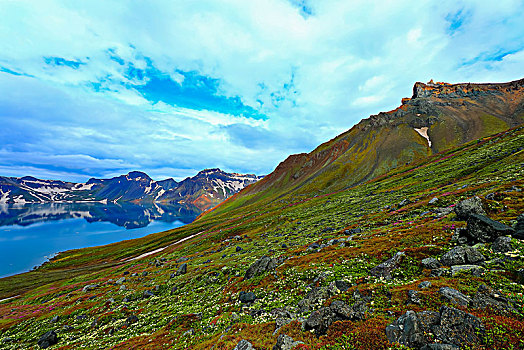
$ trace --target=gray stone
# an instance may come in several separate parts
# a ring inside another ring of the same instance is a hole
[[[422,264],[425,269],[434,269],[438,268],[442,266],[440,262],[436,259],[431,257],[427,258],[426,258],[421,261]]]
[[[477,249],[470,247],[457,246],[453,248],[449,251],[444,254],[440,259],[443,265],[450,266],[455,265],[474,264],[482,262],[486,259]]]
[[[247,270],[244,276],[245,281],[246,280],[251,278],[262,274],[267,271],[272,271],[285,260],[282,258],[271,258],[266,256],[262,256],[262,257],[253,263]]]
[[[176,275],[182,275],[187,273],[187,263],[183,263],[185,264],[180,265],[178,269],[177,270]]]
[[[497,238],[503,236],[512,235],[516,232],[513,228],[491,219],[485,216],[476,214],[471,214],[467,219],[467,228],[465,233],[468,240],[473,243],[482,242],[480,243],[494,242]]]
[[[254,293],[253,292],[249,292],[241,291],[239,294],[239,300],[243,303],[247,303],[254,302],[256,299],[256,297]]]
[[[53,331],[49,331],[40,337],[37,343],[40,348],[47,348],[58,343],[58,339],[57,334]]]
[[[481,199],[476,196],[471,198],[464,200],[458,203],[454,208],[456,214],[458,219],[465,220],[472,214],[486,215],[486,212],[484,211]]]
[[[275,317],[275,333],[283,326],[291,322],[295,317],[296,316],[287,310],[282,308],[278,308],[271,310],[272,317]]]
[[[438,202],[440,200],[436,197],[434,197],[427,203],[430,204],[434,204]]]
[[[432,286],[432,283],[429,281],[425,281],[421,282],[418,286],[418,288],[422,289],[426,289]]]
[[[493,243],[491,247],[492,251],[498,253],[503,253],[508,252],[513,250],[513,248],[511,242],[511,237],[505,236],[501,236],[496,239]]]
[[[439,292],[443,298],[452,303],[462,306],[467,307],[468,305],[472,300],[471,298],[452,288],[447,287],[443,287],[439,289]]]
[[[451,274],[454,278],[457,274],[462,273],[466,273],[471,274],[475,276],[481,276],[484,271],[484,268],[480,266],[476,265],[455,265],[451,267]]]
[[[421,303],[419,292],[418,292],[414,290],[408,290],[408,298],[406,302],[407,305],[412,304],[420,305]]]
[[[283,334],[280,334],[277,340],[277,343],[273,346],[273,350],[290,350],[297,346],[301,344],[303,344],[303,342],[298,341],[294,341],[294,339],[287,335]]]
[[[246,340],[241,340],[235,347],[233,350],[255,350],[251,343]]]
[[[84,286],[82,290],[83,292],[87,292],[95,289],[99,287],[99,285],[97,284],[90,284],[85,286]]]
[[[305,331],[310,330],[314,330],[315,334],[318,336],[325,334],[330,325],[336,321],[345,320],[363,320],[367,311],[366,302],[364,301],[358,301],[350,306],[339,300],[334,300],[330,306],[321,308],[311,313],[309,317],[303,322],[303,328]]]
[[[494,290],[486,285],[480,285],[475,296],[474,295],[472,303],[475,308],[492,309],[500,313],[509,313],[507,314],[517,313],[517,311],[512,305],[512,301],[503,296],[503,294]]]
[[[118,279],[115,283],[118,285],[122,285],[126,280],[126,278],[124,277],[122,277]]]
[[[391,273],[398,268],[400,263],[402,259],[405,254],[404,252],[397,252],[393,257],[371,269],[370,274],[377,277],[383,277],[386,279],[392,279]]]
[[[515,226],[515,232],[516,230],[515,237],[520,239],[524,239],[524,212],[517,217],[517,222]]]

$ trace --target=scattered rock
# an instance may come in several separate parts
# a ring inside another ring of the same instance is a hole
[[[500,293],[485,285],[480,285],[476,294],[473,298],[473,306],[477,308],[481,308],[483,309],[490,308],[495,310],[499,312],[510,313],[514,313],[518,312],[512,307],[512,301],[506,298]]]
[[[464,200],[458,203],[454,208],[454,210],[459,220],[466,220],[470,215],[475,214],[482,215],[486,215],[486,212],[484,211],[481,199],[477,196]]]
[[[154,293],[152,291],[148,290],[147,290],[143,292],[143,296],[144,298],[148,298],[154,296]]]
[[[470,247],[457,246],[453,248],[449,251],[444,254],[440,259],[443,264],[447,266],[457,265],[472,264],[479,263],[485,260],[485,258],[477,249]]]
[[[397,252],[393,257],[371,269],[370,274],[377,277],[383,277],[387,279],[392,279],[391,273],[398,268],[400,263],[402,259],[405,254],[404,252]]]
[[[330,284],[329,286],[319,287],[313,287],[307,294],[305,298],[299,301],[298,305],[300,313],[308,312],[317,308],[321,305],[323,301],[337,294],[337,290],[334,284]]]
[[[517,222],[515,226],[515,232],[516,230],[515,237],[520,239],[524,239],[524,212],[517,217]]]
[[[243,303],[247,303],[254,302],[256,299],[256,297],[254,293],[253,292],[249,292],[241,291],[239,294],[239,300]]]
[[[54,316],[50,321],[51,323],[55,323],[59,321],[60,316],[58,315]]]
[[[348,290],[351,286],[352,285],[348,282],[343,280],[335,280],[334,283],[336,287],[337,288],[342,292],[344,292]]]
[[[454,308],[442,306],[439,312],[429,311],[415,312],[410,310],[401,316],[393,323],[386,327],[386,336],[391,343],[397,342],[410,348],[423,349],[437,349],[441,350],[448,349],[457,349],[463,344],[476,344],[480,342],[479,334],[485,331],[481,322],[476,316]],[[434,343],[435,339],[439,343]],[[429,336],[433,333],[433,337]]]
[[[190,260],[186,257],[181,257],[177,259],[176,262],[177,263],[179,263],[184,262]]]
[[[48,348],[48,347],[58,343],[58,339],[57,334],[53,331],[48,331],[48,332],[41,336],[37,343],[40,348]]]
[[[283,308],[275,308],[270,312],[275,319],[275,330],[274,334],[283,326],[291,322],[295,317],[295,315]]]
[[[273,270],[285,260],[282,257],[278,258],[271,258],[266,256],[262,256],[262,257],[253,263],[247,270],[244,276],[244,280],[246,280],[259,275],[263,274],[264,272]]]
[[[503,236],[512,235],[516,232],[513,228],[491,219],[485,216],[476,214],[471,214],[467,219],[467,228],[465,232],[468,241],[475,243],[480,242],[484,243],[491,242],[495,241],[498,237]]]
[[[334,300],[329,307],[323,307],[311,313],[311,315],[304,321],[303,326],[304,330],[314,330],[315,334],[318,336],[325,334],[330,325],[336,321],[345,320],[364,320],[367,309],[365,301],[356,301],[353,305],[349,306],[342,301],[338,300]]]
[[[422,264],[425,269],[434,269],[438,268],[442,266],[440,262],[437,259],[433,258],[429,257],[431,258],[426,258],[421,261]]]
[[[241,340],[236,346],[233,350],[255,350],[250,342],[249,342],[245,340]]]
[[[432,286],[432,283],[429,281],[425,281],[421,282],[418,286],[418,288],[422,289],[426,289]]]
[[[443,268],[432,269],[430,275],[430,277],[434,277],[449,276],[451,273],[449,269],[447,268],[441,267]]]
[[[126,280],[126,278],[124,277],[122,277],[118,279],[115,283],[118,285],[119,285],[123,284]]]
[[[237,246],[235,250],[237,252],[239,252],[243,250],[242,247],[238,246]]]
[[[428,204],[434,204],[438,202],[440,200],[436,197],[434,197],[430,200],[429,200]]]
[[[484,271],[484,268],[480,266],[476,265],[455,265],[451,267],[451,274],[454,278],[457,274],[466,272],[475,276],[481,276]]]
[[[183,263],[185,264],[180,265],[176,273],[178,275],[182,275],[187,273],[187,263]]]
[[[82,290],[83,292],[87,292],[95,289],[99,287],[99,285],[97,284],[90,284],[85,286],[84,286]]]
[[[277,343],[273,346],[273,350],[290,350],[297,346],[301,344],[303,344],[303,342],[298,341],[294,341],[294,339],[287,335],[283,334],[280,334],[277,340]]]
[[[414,290],[408,290],[408,298],[406,302],[407,305],[412,304],[420,305],[421,303],[419,292],[418,292]]]
[[[128,316],[125,322],[128,326],[137,322],[138,322],[139,319],[138,318],[136,315],[131,315],[129,316]]]
[[[508,252],[513,250],[513,248],[511,242],[511,237],[505,236],[501,236],[496,239],[493,243],[491,247],[493,251],[493,252],[502,253]]]
[[[462,306],[467,307],[468,305],[472,300],[471,298],[452,288],[447,287],[443,287],[439,289],[439,292],[443,298],[452,303]]]

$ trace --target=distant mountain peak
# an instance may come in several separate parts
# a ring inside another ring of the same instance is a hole
[[[139,171],[130,171],[126,176],[127,178],[136,179],[146,179],[151,180],[151,178],[146,173]]]

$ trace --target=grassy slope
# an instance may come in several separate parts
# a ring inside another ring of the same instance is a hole
[[[524,287],[516,282],[516,271],[524,266],[524,242],[514,240],[517,250],[502,272],[493,270],[480,277],[469,276],[428,278],[418,262],[423,258],[440,255],[451,247],[449,241],[454,226],[464,226],[465,222],[453,221],[453,214],[439,219],[428,213],[434,206],[428,204],[429,198],[438,197],[440,207],[452,205],[461,199],[475,195],[484,196],[495,191],[502,193],[493,200],[484,200],[490,217],[509,224],[524,210],[524,192],[512,191],[512,185],[524,189],[524,131],[521,127],[435,155],[416,164],[399,168],[383,176],[355,187],[316,197],[282,197],[263,206],[254,204],[239,207],[236,201],[226,202],[224,210],[204,216],[196,222],[178,229],[108,246],[64,252],[38,272],[0,280],[2,295],[13,294],[20,285],[29,286],[37,275],[41,282],[56,281],[29,290],[20,297],[0,304],[0,338],[13,337],[15,342],[2,344],[6,349],[33,348],[39,336],[51,329],[59,329],[60,343],[52,348],[177,349],[232,349],[241,338],[249,339],[257,349],[269,349],[276,341],[274,320],[268,312],[276,307],[294,307],[317,277],[325,272],[324,284],[341,277],[352,283],[353,288],[334,297],[348,301],[356,287],[364,294],[373,294],[374,310],[364,322],[344,321],[331,327],[327,336],[319,338],[308,332],[302,332],[298,322],[292,322],[279,331],[304,342],[309,349],[389,348],[384,333],[385,326],[408,309],[438,309],[442,303],[436,291],[442,286],[450,286],[472,296],[481,282],[518,297],[519,314],[509,317],[480,310],[467,310],[481,317],[487,328],[486,348],[505,348],[524,339],[524,300],[519,296]],[[408,262],[392,282],[381,281],[367,274],[370,268],[401,250],[407,252]],[[262,255],[284,256],[289,259],[275,272],[244,282],[241,277],[249,265]],[[357,227],[362,229],[345,248],[330,246],[316,253],[305,250],[309,244],[348,236],[343,230]],[[431,280],[434,286],[422,294],[422,306],[405,306],[407,289],[414,289],[421,280]],[[200,235],[183,243],[171,246],[156,255],[125,263],[120,261],[169,244],[180,238],[199,233]],[[259,298],[250,309],[237,301],[239,290],[253,290]],[[127,291],[119,291],[119,286],[108,281],[122,276],[124,271],[140,273],[137,277],[126,276]],[[175,261],[182,256],[189,257],[187,275],[170,277],[180,264]],[[384,209],[389,205],[394,205],[408,197],[412,203],[397,210]],[[123,324],[129,314],[137,314],[139,321],[129,326]],[[101,287],[89,292],[81,292],[84,285],[96,283]],[[153,289],[159,286],[154,297],[141,298],[143,291]],[[488,258],[502,257],[483,246],[482,251]],[[59,322],[52,324],[48,321],[55,315],[60,315]],[[166,258],[161,266],[155,266],[154,260]],[[251,309],[261,310],[257,315],[248,314]],[[70,272],[80,266],[87,270]],[[195,334],[185,333],[193,327]],[[125,296],[133,301],[123,303]],[[242,235],[241,240],[231,238]]]

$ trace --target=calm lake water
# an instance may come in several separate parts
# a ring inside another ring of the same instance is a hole
[[[47,204],[0,205],[0,277],[4,277],[27,271],[41,264],[58,252],[71,249],[103,245],[129,239],[142,237],[151,233],[163,231],[182,226],[193,221],[198,213],[195,208],[191,209],[175,205],[156,205],[145,206],[128,203],[124,204],[76,203],[45,203]]]

